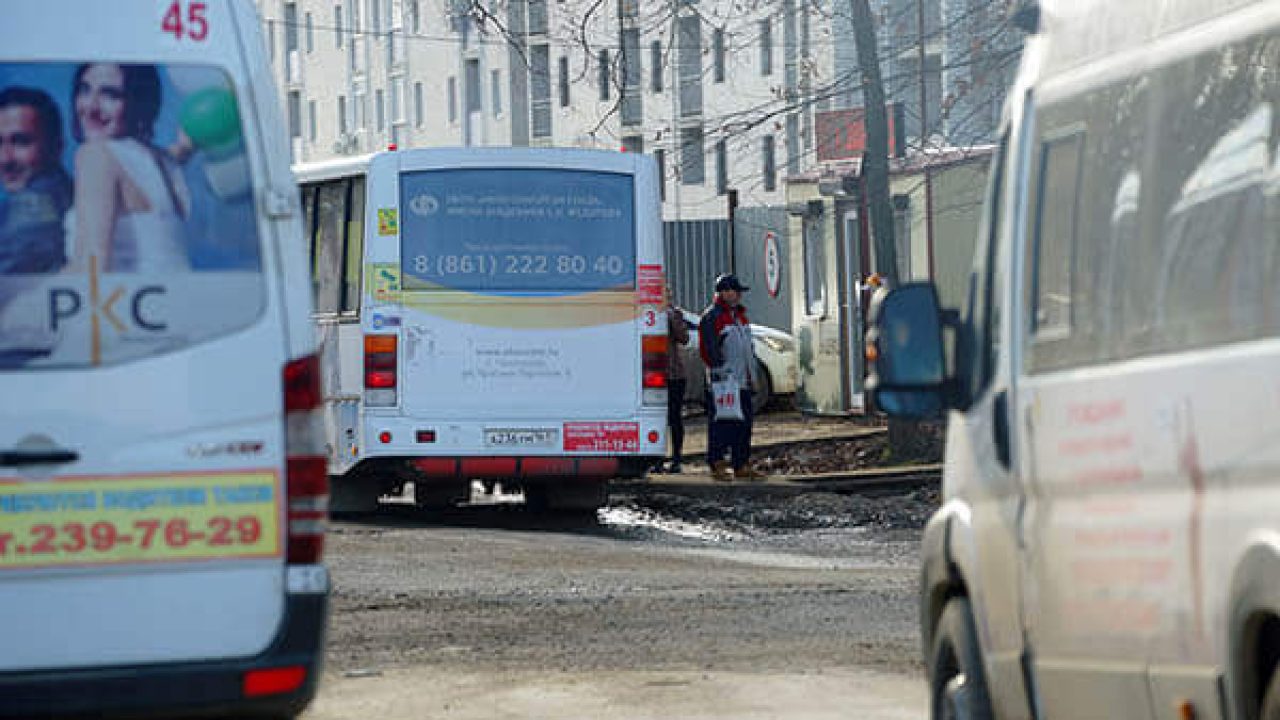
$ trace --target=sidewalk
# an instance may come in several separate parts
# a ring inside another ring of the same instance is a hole
[[[914,465],[808,474],[774,475],[763,481],[741,481],[715,482],[705,461],[707,424],[704,414],[687,418],[683,472],[678,474],[650,473],[646,479],[613,483],[614,490],[639,494],[654,492],[671,492],[700,496],[715,495],[728,490],[740,495],[765,496],[794,495],[818,490],[836,492],[866,491],[939,481],[941,470],[940,465]],[[753,431],[752,452],[824,440],[852,439],[886,432],[884,428],[851,419],[806,416],[796,412],[766,413],[757,418]]]

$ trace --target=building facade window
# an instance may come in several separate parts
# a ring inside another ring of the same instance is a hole
[[[302,134],[301,103],[301,93],[298,91],[290,91],[288,95],[288,121],[290,137],[295,138],[300,138]]]
[[[308,101],[308,137],[309,141],[314,143],[317,138],[317,110],[315,100]]]
[[[622,151],[629,153],[644,153],[644,141],[642,136],[636,135],[631,135],[622,137]]]
[[[339,95],[337,99],[337,126],[340,135],[345,135],[348,131],[347,110],[346,96]]]
[[[306,48],[307,53],[313,52],[314,48],[314,25],[312,13],[308,12],[305,15],[305,26]]]
[[[542,44],[530,47],[530,83],[531,133],[533,137],[542,138],[550,137],[552,133],[550,64],[550,45]]]
[[[678,19],[678,32],[679,104],[681,117],[694,117],[702,114],[702,60],[701,37],[701,16],[694,14],[682,16]]]
[[[415,123],[417,127],[422,127],[424,123],[424,89],[421,81],[414,84],[414,99]]]
[[[566,56],[561,56],[558,61],[558,81],[559,101],[560,107],[568,107],[570,103],[570,97],[569,58]]]
[[[716,143],[715,150],[716,178],[716,189],[717,195],[725,195],[728,190],[728,155],[726,142],[721,140]]]
[[[657,168],[657,176],[660,194],[660,201],[666,201],[666,151],[663,149],[656,149],[653,154]]]
[[[610,52],[606,49],[601,49],[598,54],[599,76],[599,98],[602,102],[610,99]]]
[[[468,58],[465,63],[464,84],[466,112],[470,113],[477,112],[482,112],[483,90],[482,77],[480,67],[480,62],[478,58]]]
[[[386,125],[386,112],[384,102],[384,91],[378,88],[375,92],[375,106],[376,128],[377,132],[384,132]]]
[[[450,123],[457,122],[458,116],[457,91],[457,81],[455,77],[449,77],[447,80],[447,96],[448,118]]]
[[[335,5],[333,9],[334,39],[336,48],[341,49],[343,46],[343,13],[341,5]]]
[[[726,69],[726,34],[724,28],[716,28],[713,33],[713,80],[717,83],[722,83],[725,81]]]
[[[705,161],[703,128],[699,127],[680,128],[680,148],[681,154],[680,161],[681,175],[680,182],[685,185],[701,185],[705,183]]]
[[[656,40],[651,43],[651,90],[656,93],[660,93],[664,91],[663,72],[663,62],[661,41]]]
[[[774,135],[767,135],[762,138],[762,175],[763,187],[765,191],[776,191],[777,183],[776,143]]]
[[[758,33],[760,42],[760,72],[762,76],[767,76],[772,74],[773,70],[773,55],[772,26],[771,20],[766,18],[760,21]]]
[[[491,105],[493,113],[495,117],[501,115],[503,106],[502,99],[501,71],[496,69],[491,72],[492,82],[492,101]]]

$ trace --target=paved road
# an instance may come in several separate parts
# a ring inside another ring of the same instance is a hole
[[[782,498],[744,500],[775,505],[726,508],[713,516],[645,507],[624,499],[592,521],[542,520],[513,508],[459,511],[445,516],[422,516],[403,510],[366,521],[337,523],[328,548],[335,586],[326,680],[308,718],[771,718],[922,718],[925,694],[919,672],[914,590],[917,568],[914,529],[872,530],[847,525],[841,499]]]

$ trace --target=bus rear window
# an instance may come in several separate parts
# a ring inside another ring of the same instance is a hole
[[[260,316],[265,302],[253,188],[236,97],[229,77],[217,67],[95,63],[0,63],[0,369],[79,367],[116,364],[181,349],[248,326]]]
[[[454,290],[497,294],[531,292],[573,293],[603,290],[629,290],[635,286],[635,239],[632,178],[628,175],[574,170],[490,168],[422,171],[401,175],[401,259],[404,290]]]

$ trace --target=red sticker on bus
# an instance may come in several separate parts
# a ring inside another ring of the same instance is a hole
[[[637,304],[654,304],[661,305],[664,301],[664,277],[662,265],[638,265],[636,300]]]
[[[564,450],[568,452],[639,452],[639,424],[635,422],[570,422],[564,424]]]

